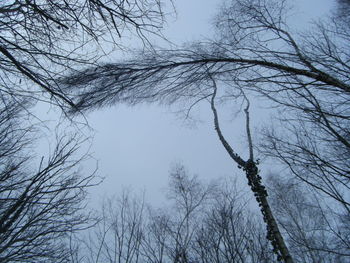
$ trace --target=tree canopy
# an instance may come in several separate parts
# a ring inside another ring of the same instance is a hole
[[[132,202],[125,194],[115,205],[112,201],[103,206],[92,237],[84,243],[92,261],[135,262],[142,258],[151,262],[167,261],[176,263],[205,262],[270,262],[275,260],[287,262],[348,262],[350,255],[350,123],[350,52],[349,1],[339,0],[332,14],[310,24],[304,31],[290,25],[292,2],[285,0],[225,0],[214,22],[216,33],[214,37],[172,49],[152,48],[133,53],[131,58],[103,64],[104,46],[111,42],[114,48],[123,48],[119,40],[127,32],[135,33],[144,44],[148,43],[147,33],[158,34],[164,22],[163,6],[159,0],[82,0],[66,1],[4,0],[0,6],[0,262],[81,262],[79,247],[73,245],[76,232],[86,227],[92,218],[84,209],[87,188],[94,184],[95,174],[83,175],[77,170],[81,159],[74,157],[80,143],[75,134],[59,136],[50,155],[37,159],[31,148],[35,146],[36,125],[24,125],[21,121],[30,116],[29,107],[42,100],[57,105],[67,114],[83,113],[119,103],[136,104],[145,102],[169,104],[185,102],[190,110],[199,103],[207,103],[211,110],[215,131],[226,152],[244,176],[260,209],[261,217],[252,219],[246,206],[232,196],[239,193],[212,185],[204,186],[194,177],[188,177],[184,167],[178,167],[171,174],[170,195],[174,203],[173,214],[166,211],[152,211],[146,218],[144,202]],[[234,148],[222,129],[217,104],[242,104],[241,112],[245,120],[245,135],[248,157]],[[264,99],[277,115],[272,124],[260,129],[260,136],[255,136],[251,128],[254,122],[250,110],[257,99]],[[266,159],[270,159],[282,169],[270,168],[276,170],[266,179]],[[263,223],[266,230],[252,225]]]
[[[350,35],[349,28],[342,17],[330,16],[313,23],[308,30],[298,31],[288,25],[291,6],[289,1],[259,0],[235,0],[225,1],[215,21],[217,37],[205,41],[193,43],[182,48],[169,50],[161,49],[147,53],[135,54],[133,59],[91,67],[72,74],[59,80],[63,93],[68,94],[79,110],[86,111],[119,103],[135,104],[146,101],[170,104],[180,101],[186,101],[192,106],[201,102],[209,102],[213,111],[215,128],[221,142],[231,157],[244,171],[258,202],[261,206],[265,221],[273,234],[269,238],[277,254],[286,262],[293,262],[283,240],[279,235],[279,231],[269,207],[267,195],[257,168],[258,162],[252,153],[258,149],[264,156],[273,158],[286,168],[285,176],[295,179],[311,189],[324,205],[320,205],[324,220],[328,223],[329,240],[323,244],[314,244],[311,249],[325,251],[341,256],[343,261],[348,257],[349,245],[347,241],[348,232],[344,218],[349,218],[349,181],[350,161],[349,124],[350,60],[349,45]],[[243,112],[246,116],[247,134],[250,157],[246,161],[232,148],[220,129],[218,114],[215,107],[215,100],[236,103],[241,100],[247,106]],[[249,106],[254,97],[267,99],[272,107],[276,107],[280,112],[273,129],[265,129],[264,137],[257,142],[252,142],[250,129]],[[285,228],[285,236],[288,240],[288,232]],[[281,223],[283,219],[275,218]]]

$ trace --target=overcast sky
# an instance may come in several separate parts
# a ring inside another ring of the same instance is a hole
[[[172,164],[179,162],[183,163],[191,172],[206,180],[209,180],[220,177],[235,176],[242,177],[242,173],[237,170],[219,142],[213,128],[212,115],[207,104],[203,104],[201,108],[197,108],[192,114],[198,122],[187,122],[178,115],[172,113],[176,108],[171,109],[154,105],[140,105],[132,108],[121,105],[97,111],[87,115],[88,123],[95,131],[91,151],[99,163],[99,174],[105,177],[105,181],[92,191],[92,199],[96,201],[102,197],[120,193],[122,187],[130,187],[137,191],[146,190],[146,199],[158,204],[162,202],[162,193],[168,182],[168,172]],[[174,16],[170,17],[168,27],[164,33],[170,40],[176,43],[187,42],[209,36],[212,32],[211,22],[219,4],[220,0],[175,0],[177,15],[176,21]],[[242,123],[239,118],[233,119],[232,109],[224,108],[219,111],[225,134],[235,148],[246,158],[247,154],[244,145],[245,140]],[[326,13],[330,7],[331,0],[313,0],[299,1],[300,5],[299,9],[304,12],[305,18],[312,14],[316,16]],[[255,127],[267,121],[266,111],[262,111],[253,103],[252,121]],[[296,24],[302,21],[298,18]],[[265,174],[270,171],[263,171]]]

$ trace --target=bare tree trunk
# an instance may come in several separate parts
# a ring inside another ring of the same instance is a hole
[[[271,241],[274,251],[278,256],[278,260],[282,259],[286,263],[292,263],[294,262],[291,256],[283,238],[281,234],[277,223],[272,212],[269,204],[267,198],[268,195],[264,185],[262,184],[260,175],[258,173],[258,169],[256,164],[253,160],[249,159],[243,169],[246,173],[248,179],[248,183],[255,196],[260,208],[263,215],[263,219],[267,226],[267,239]]]
[[[293,259],[281,234],[277,223],[274,217],[267,199],[268,195],[264,185],[262,184],[257,165],[253,158],[253,149],[251,135],[249,125],[249,102],[245,96],[248,103],[246,110],[245,108],[246,118],[246,129],[249,146],[250,158],[245,162],[232,148],[223,135],[220,128],[217,111],[215,107],[215,98],[217,91],[217,86],[215,80],[210,76],[213,83],[214,91],[211,98],[211,108],[214,115],[214,123],[215,129],[222,144],[230,156],[238,165],[238,167],[244,170],[250,187],[255,196],[261,210],[262,215],[267,227],[267,238],[271,243],[273,247],[273,250],[276,254],[278,260],[282,260],[286,263],[294,263]]]

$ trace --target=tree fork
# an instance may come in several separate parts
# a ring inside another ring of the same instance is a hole
[[[267,199],[268,195],[264,185],[262,184],[257,165],[252,158],[249,158],[248,161],[244,161],[232,148],[223,135],[220,128],[217,111],[215,107],[215,99],[217,91],[217,87],[216,82],[213,77],[209,73],[209,76],[212,81],[214,90],[211,99],[211,107],[214,117],[214,126],[220,141],[229,155],[241,170],[245,171],[248,180],[248,184],[255,196],[262,213],[263,219],[267,226],[267,238],[271,243],[273,247],[273,251],[277,256],[277,260],[281,261],[282,260],[286,263],[294,263],[294,261],[281,234],[277,223],[274,217]],[[248,105],[245,111],[247,117],[246,121],[248,140],[250,151],[250,157],[253,156],[252,141],[249,126],[249,100],[245,97],[248,103]]]

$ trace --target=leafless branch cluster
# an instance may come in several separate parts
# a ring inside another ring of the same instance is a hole
[[[287,180],[271,176],[269,179],[270,184],[271,202],[276,216],[289,244],[289,247],[297,262],[347,262],[349,255],[349,249],[348,238],[349,234],[347,218],[345,217],[339,218],[339,211],[334,207],[329,207],[335,204],[326,199],[323,199],[310,189],[304,187],[296,180],[291,178]]]
[[[100,51],[103,43],[111,42],[115,45],[121,47],[120,37],[127,32],[136,33],[143,41],[147,41],[147,33],[157,34],[163,23],[163,6],[159,0],[135,0],[131,1],[117,0],[85,0],[63,1],[5,0],[0,3],[0,28],[1,32],[0,43],[0,91],[5,94],[18,97],[27,97],[39,99],[43,99],[41,95],[43,91],[53,98],[52,102],[61,105],[65,104],[74,107],[74,103],[55,85],[54,79],[69,70],[94,64],[102,55]],[[33,88],[33,86],[40,87],[41,89]]]
[[[135,55],[135,59],[85,69],[72,75],[58,80],[63,91],[71,95],[71,99],[77,107],[72,111],[93,109],[118,103],[129,103],[134,104],[145,101],[171,103],[179,101],[188,101],[192,105],[202,100],[211,102],[217,134],[228,153],[239,166],[244,169],[250,183],[265,216],[268,203],[261,203],[264,198],[268,202],[267,194],[253,189],[263,187],[258,171],[256,159],[246,161],[233,150],[220,131],[214,99],[229,100],[255,95],[266,99],[280,111],[273,129],[267,129],[260,143],[261,154],[272,158],[286,169],[283,175],[293,177],[304,185],[310,187],[318,199],[327,203],[320,211],[331,214],[336,220],[330,225],[332,240],[340,245],[327,252],[342,255],[342,260],[348,259],[349,248],[347,244],[349,219],[349,164],[350,156],[349,129],[350,55],[349,50],[350,30],[344,19],[330,16],[312,24],[309,30],[297,31],[289,26],[289,1],[259,0],[235,0],[226,1],[216,20],[217,37],[212,40],[194,44],[178,50],[162,50],[149,54]],[[271,228],[273,234],[272,243],[277,242],[277,251],[285,262],[290,262],[288,250],[283,251],[287,244],[279,237],[278,225]],[[247,126],[250,154],[257,148],[251,141],[249,125]],[[266,224],[274,225],[273,213]],[[348,4],[343,3],[342,7],[346,9]],[[251,163],[253,170],[247,168]],[[281,220],[274,218],[281,224]]]
[[[279,1],[267,6],[262,4],[272,1],[234,1],[232,6],[225,7],[218,18],[217,25],[220,36],[211,42],[195,44],[183,50],[164,50],[138,57],[134,60],[118,63],[104,65],[79,72],[61,80],[63,89],[67,89],[82,109],[97,107],[125,101],[135,103],[141,100],[153,99],[161,100],[167,97],[171,97],[170,102],[200,94],[198,90],[206,81],[210,81],[209,74],[232,85],[257,90],[273,97],[276,92],[281,93],[291,87],[297,88],[307,85],[308,89],[320,89],[326,92],[332,87],[331,91],[349,92],[349,85],[346,47],[337,44],[347,40],[347,35],[339,34],[331,26],[319,25],[310,37],[296,37],[289,33],[283,21],[284,1]],[[274,14],[268,13],[270,5],[275,11],[279,9],[279,20],[275,21]],[[149,88],[144,90],[143,84]]]
[[[141,262],[158,263],[162,262],[189,263],[196,262],[200,263],[245,262],[249,263],[268,262],[275,262],[273,254],[265,237],[265,231],[260,225],[258,220],[252,213],[248,212],[248,203],[243,193],[237,190],[233,182],[204,184],[194,176],[190,176],[184,167],[180,165],[171,171],[168,196],[169,204],[165,207],[158,209],[146,206],[143,199],[132,199],[130,193],[121,197],[115,202],[105,202],[102,208],[102,218],[95,230],[84,242],[87,256],[79,258],[81,262]]]
[[[194,262],[205,263],[239,262],[243,263],[266,262],[277,262],[271,249],[271,245],[265,237],[266,233],[261,220],[249,205],[246,193],[232,181],[217,181],[206,185],[195,176],[190,176],[188,172],[181,164],[171,171],[167,197],[169,202],[164,207],[156,209],[146,204],[144,198],[133,198],[129,191],[124,193],[117,199],[109,199],[104,202],[99,213],[101,217],[99,222],[88,235],[80,239],[80,254],[74,262],[139,262],[156,263],[165,262],[190,263]],[[332,221],[331,216],[324,208],[320,199],[293,180],[286,181],[270,176],[270,200],[279,223],[285,234],[292,254],[296,262],[324,263],[329,262],[347,262],[347,250],[340,250],[330,234]]]
[[[44,156],[38,160],[33,153],[36,131],[33,126],[27,126],[21,123],[26,115],[21,107],[10,99],[6,101],[2,100],[0,105],[0,262],[68,262],[70,253],[69,242],[70,235],[89,226],[89,214],[84,210],[87,188],[97,183],[94,174],[84,176],[79,173],[79,164],[82,159],[73,159],[80,144],[77,137],[65,135],[57,138],[57,143],[49,156]]]
[[[28,121],[31,117],[29,109],[38,101],[46,101],[60,106],[64,111],[66,106],[77,108],[69,96],[60,89],[56,82],[57,78],[75,69],[95,65],[109,50],[123,47],[121,39],[126,34],[136,35],[146,46],[150,34],[159,35],[164,21],[163,4],[158,0],[64,0],[60,1],[42,0],[5,0],[0,3],[0,179],[0,262],[72,262],[76,248],[73,241],[76,232],[90,226],[90,214],[85,210],[87,189],[97,183],[95,173],[82,175],[78,168],[87,155],[75,157],[80,154],[79,148],[83,142],[78,135],[65,133],[56,136],[56,142],[51,151],[40,158],[36,157],[37,145],[35,138],[39,136],[40,125]],[[114,46],[104,47],[108,44]]]

